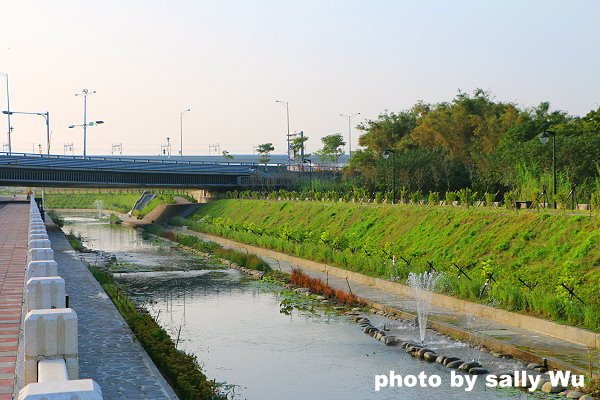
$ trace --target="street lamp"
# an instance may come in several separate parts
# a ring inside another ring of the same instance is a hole
[[[84,100],[84,104],[83,123],[82,125],[73,125],[68,128],[72,128],[76,126],[82,126],[83,128],[84,143],[83,144],[83,155],[85,158],[86,154],[86,142],[87,138],[86,133],[87,126],[92,126],[87,123],[87,97],[92,95],[96,93],[96,91],[90,91],[87,89],[83,89],[80,93],[76,93],[75,96],[82,96]]]
[[[8,153],[10,154],[12,150],[11,143],[11,131],[12,131],[10,115],[11,115],[10,110],[9,84],[9,80],[8,73],[1,73],[0,71],[0,75],[4,77],[6,80],[6,92],[7,106],[7,110],[8,112],[6,113],[7,117],[8,127]]]
[[[180,113],[180,149],[179,153],[182,158],[183,155],[183,114],[187,112],[189,112],[192,110],[189,108]]]
[[[352,148],[352,144],[351,146],[352,141],[351,136],[351,119],[356,116],[362,114],[359,112],[354,114],[349,115],[343,114],[339,114],[339,116],[344,117],[348,119],[348,127],[349,149],[349,153],[351,156]]]
[[[390,149],[386,149],[383,153],[383,158],[387,160],[390,156],[391,153],[392,159],[392,204],[396,204],[396,178],[395,157],[395,151]]]
[[[49,116],[49,112],[42,113],[38,112],[24,112],[12,111],[7,110],[1,112],[9,116],[13,114],[35,115],[38,115],[44,117],[46,122],[46,126],[47,146],[47,154],[50,154],[50,133]],[[10,144],[9,146],[9,154],[10,152]]]
[[[275,100],[276,103],[280,103],[286,107],[287,127],[287,160],[288,168],[290,165],[290,129],[289,108],[289,104],[287,101]]]
[[[556,132],[548,130],[545,130],[540,134],[539,139],[542,144],[546,144],[551,136],[552,138],[552,154],[553,176],[553,208],[556,209],[557,207],[556,197],[557,195],[557,178],[556,155]]]
[[[68,126],[70,129],[78,127],[83,127],[84,133],[84,148],[83,155],[85,158],[86,154],[86,129],[88,126],[90,127],[102,124],[104,124],[104,121],[98,120],[100,121],[92,121],[88,123],[83,124],[71,125]]]

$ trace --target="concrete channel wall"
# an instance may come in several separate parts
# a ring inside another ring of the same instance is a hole
[[[600,334],[574,327],[560,324],[534,317],[507,311],[459,299],[438,293],[434,293],[432,297],[432,304],[453,309],[459,312],[466,313],[478,317],[488,318],[508,325],[541,333],[588,347],[600,350]],[[244,248],[256,254],[275,258],[321,272],[325,272],[363,284],[371,286],[409,297],[413,296],[412,289],[406,285],[368,276],[358,273],[325,264],[288,255],[284,253],[249,245],[212,235],[203,234],[212,240],[230,245]]]
[[[30,207],[28,255],[26,275],[28,280],[25,289],[25,308],[27,312],[23,325],[24,371],[23,381],[26,386],[19,393],[18,400],[48,400],[59,399],[102,400],[101,388],[91,379],[79,379],[78,336],[78,322],[77,315],[73,309],[67,307],[65,292],[65,280],[57,274],[57,265],[44,222],[33,196]]]

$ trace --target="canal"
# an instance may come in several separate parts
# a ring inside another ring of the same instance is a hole
[[[164,241],[155,239],[127,226],[111,225],[84,214],[64,214],[67,225],[62,229],[81,235],[85,246],[114,256],[118,261],[115,267],[116,277],[136,302],[147,308],[178,343],[179,348],[196,355],[208,377],[227,384],[231,398],[255,400],[283,399],[292,400],[319,399],[327,400],[408,399],[525,399],[531,396],[513,389],[487,388],[483,377],[479,377],[472,391],[450,386],[450,370],[436,363],[429,363],[413,358],[398,347],[389,347],[365,334],[347,317],[320,311],[313,312],[296,310],[288,314],[280,312],[280,294],[275,288],[248,278],[237,270],[227,269],[186,253]],[[475,359],[492,371],[513,371],[524,367],[515,360],[498,359],[441,335],[428,333],[428,346],[443,354],[452,354],[467,360]],[[391,370],[400,375],[423,373],[441,376],[442,384],[436,388],[406,387],[383,388],[378,392],[374,391],[375,375],[389,375]],[[416,329],[411,323],[389,320],[377,315],[367,315],[374,323],[387,326],[391,333],[403,337],[419,337]]]

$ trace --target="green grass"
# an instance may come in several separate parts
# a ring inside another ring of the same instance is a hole
[[[95,201],[102,201],[104,209],[110,210],[122,213],[126,213],[130,211],[141,196],[141,193],[131,192],[126,192],[122,193],[118,192],[103,191],[95,192],[90,191],[81,193],[62,193],[50,192],[45,195],[45,203],[47,208],[60,209],[96,209]],[[135,215],[142,218],[160,204],[171,204],[175,203],[175,196],[185,198],[190,201],[194,201],[192,197],[188,195],[165,191],[162,193],[157,193],[156,197],[147,204],[142,210],[136,211]]]
[[[205,399],[224,399],[224,396],[219,395],[219,389],[215,384],[207,379],[195,356],[177,349],[173,341],[168,334],[148,313],[140,311],[113,279],[112,275],[95,267],[90,266],[91,272],[111,299],[157,367],[165,378],[173,388],[179,398],[192,400]]]
[[[209,241],[205,241],[196,236],[180,234],[165,230],[155,224],[148,225],[143,228],[146,232],[178,243],[182,245],[214,256],[220,258],[228,260],[242,267],[249,269],[265,272],[271,271],[269,264],[258,256],[245,252],[224,248],[216,242]]]
[[[203,206],[187,220],[175,219],[173,223],[247,243],[277,250],[377,277],[389,278],[391,274],[390,254],[398,256],[397,268],[402,279],[411,271],[420,272],[428,268],[426,261],[431,261],[437,270],[447,273],[443,291],[461,298],[490,304],[510,310],[524,312],[557,321],[600,331],[600,219],[596,216],[573,216],[560,213],[517,212],[504,209],[375,205],[344,203],[298,202],[254,200],[219,200]],[[479,300],[479,291],[485,280],[485,272],[493,272],[496,280]],[[561,282],[574,289],[576,294],[585,301],[585,306],[561,287]],[[464,269],[471,279],[459,278],[455,264]],[[519,282],[519,278],[531,285],[538,285],[532,291]],[[399,256],[411,261],[410,268]]]

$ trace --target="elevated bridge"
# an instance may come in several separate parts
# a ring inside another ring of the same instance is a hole
[[[222,190],[242,188],[259,178],[258,166],[254,164],[182,161],[171,159],[145,159],[121,157],[92,157],[30,154],[26,153],[0,153],[0,186],[70,187],[112,188],[127,187],[174,188],[200,188]]]

